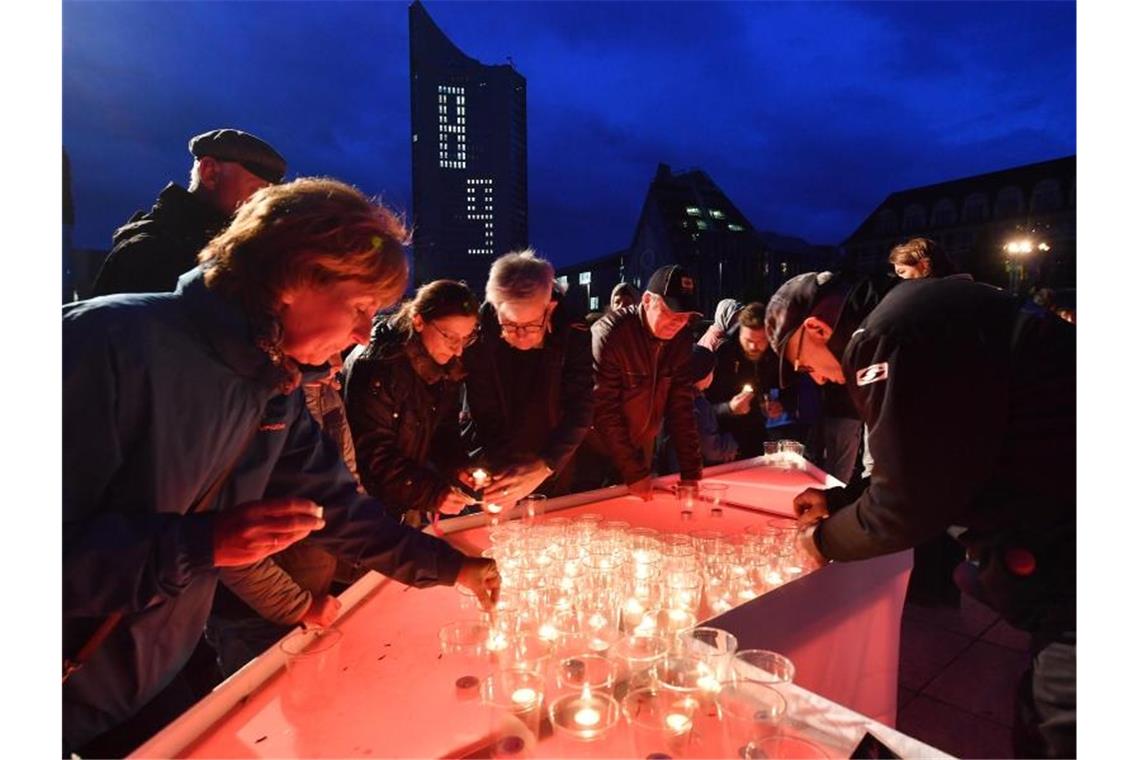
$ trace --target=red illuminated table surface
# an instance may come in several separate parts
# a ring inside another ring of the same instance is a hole
[[[335,624],[343,633],[334,684],[321,704],[298,706],[289,692],[283,654],[276,647],[261,655],[134,753],[137,757],[458,757],[485,743],[489,723],[477,700],[457,700],[455,667],[439,654],[438,630],[449,622],[475,616],[454,587],[415,590],[370,572],[342,595],[343,611]],[[903,757],[936,757],[943,753],[893,730],[896,709],[900,620],[912,559],[909,551],[861,562],[829,565],[766,593],[705,623],[734,632],[741,648],[773,649],[791,658],[796,665],[796,684],[787,688],[790,730],[822,746],[833,757],[847,757],[868,729]],[[792,515],[791,499],[804,488],[837,482],[808,463],[803,471],[760,466],[757,459],[707,469],[705,481],[729,484],[723,516],[715,518],[703,509],[684,522],[671,496],[662,492],[646,504],[621,487],[551,499],[546,510],[567,518],[587,511],[665,532],[712,528],[732,533],[776,515]],[[602,743],[564,748],[556,736],[541,742],[535,752],[541,756],[581,755],[634,756],[626,726],[620,726]],[[451,542],[470,552],[489,545],[482,515],[445,521]],[[674,478],[661,478],[657,484],[666,489]]]

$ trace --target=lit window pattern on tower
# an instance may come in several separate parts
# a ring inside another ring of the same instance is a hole
[[[481,246],[466,249],[469,255],[494,255],[494,211],[493,180],[486,178],[467,178],[466,184],[467,217],[468,221],[482,222],[484,226],[484,238]]]
[[[465,88],[458,86],[438,85],[439,130],[439,164],[441,168],[452,169],[466,169],[466,115]]]

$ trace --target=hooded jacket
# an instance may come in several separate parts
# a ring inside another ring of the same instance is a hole
[[[345,397],[348,420],[356,450],[358,470],[366,491],[384,502],[397,519],[409,510],[433,510],[450,487],[455,469],[466,461],[459,434],[459,418],[464,370],[455,358],[442,368],[426,353],[418,336],[409,337],[390,317],[375,322],[369,345],[354,350],[345,363]]]
[[[252,500],[285,496],[310,499],[323,506],[326,526],[307,540],[353,562],[415,586],[455,583],[464,555],[442,541],[398,525],[375,499],[359,493],[336,445],[322,433],[306,409],[300,388],[282,394],[284,374],[257,345],[249,317],[234,303],[206,288],[200,269],[184,274],[175,293],[102,297],[66,305],[63,310],[63,536],[63,655],[72,657],[110,613],[123,612],[124,618],[87,663],[63,685],[63,731],[65,744],[75,748],[124,721],[162,690],[184,665],[203,632],[218,576],[213,554],[214,514],[186,512],[232,464],[237,463],[213,506],[218,511]]]
[[[611,312],[592,326],[595,379],[594,441],[611,456],[625,483],[631,484],[651,475],[651,447],[664,420],[676,450],[682,479],[698,480],[702,473],[702,459],[694,407],[694,386],[688,370],[694,338],[688,329],[683,329],[669,341],[657,339],[646,325],[643,305],[639,304]]]
[[[116,230],[112,239],[113,247],[97,275],[92,291],[93,296],[132,292],[171,292],[177,287],[179,275],[197,266],[197,255],[207,243],[227,226],[231,217],[221,213],[175,183],[170,183],[162,190],[150,212],[136,212],[127,223]]]

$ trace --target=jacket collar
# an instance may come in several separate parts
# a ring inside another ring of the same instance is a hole
[[[252,321],[239,304],[224,297],[206,287],[202,270],[196,267],[180,276],[175,293],[187,306],[193,322],[198,328],[219,359],[238,375],[254,380],[280,392],[291,391],[301,379],[296,365],[284,358],[275,363],[263,347],[269,337],[267,328],[261,331],[256,330]]]

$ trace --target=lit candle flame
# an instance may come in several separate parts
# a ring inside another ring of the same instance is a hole
[[[751,384],[744,384],[742,388],[742,393],[752,393],[754,389]]]
[[[477,487],[482,488],[489,477],[488,473],[480,468],[472,471],[471,475]]]
[[[514,691],[511,698],[513,703],[520,707],[529,707],[534,703],[537,697],[537,693],[534,689],[528,688],[521,688]]]
[[[666,715],[665,722],[669,729],[677,733],[682,733],[686,732],[691,728],[692,722],[688,716],[676,713]]]

